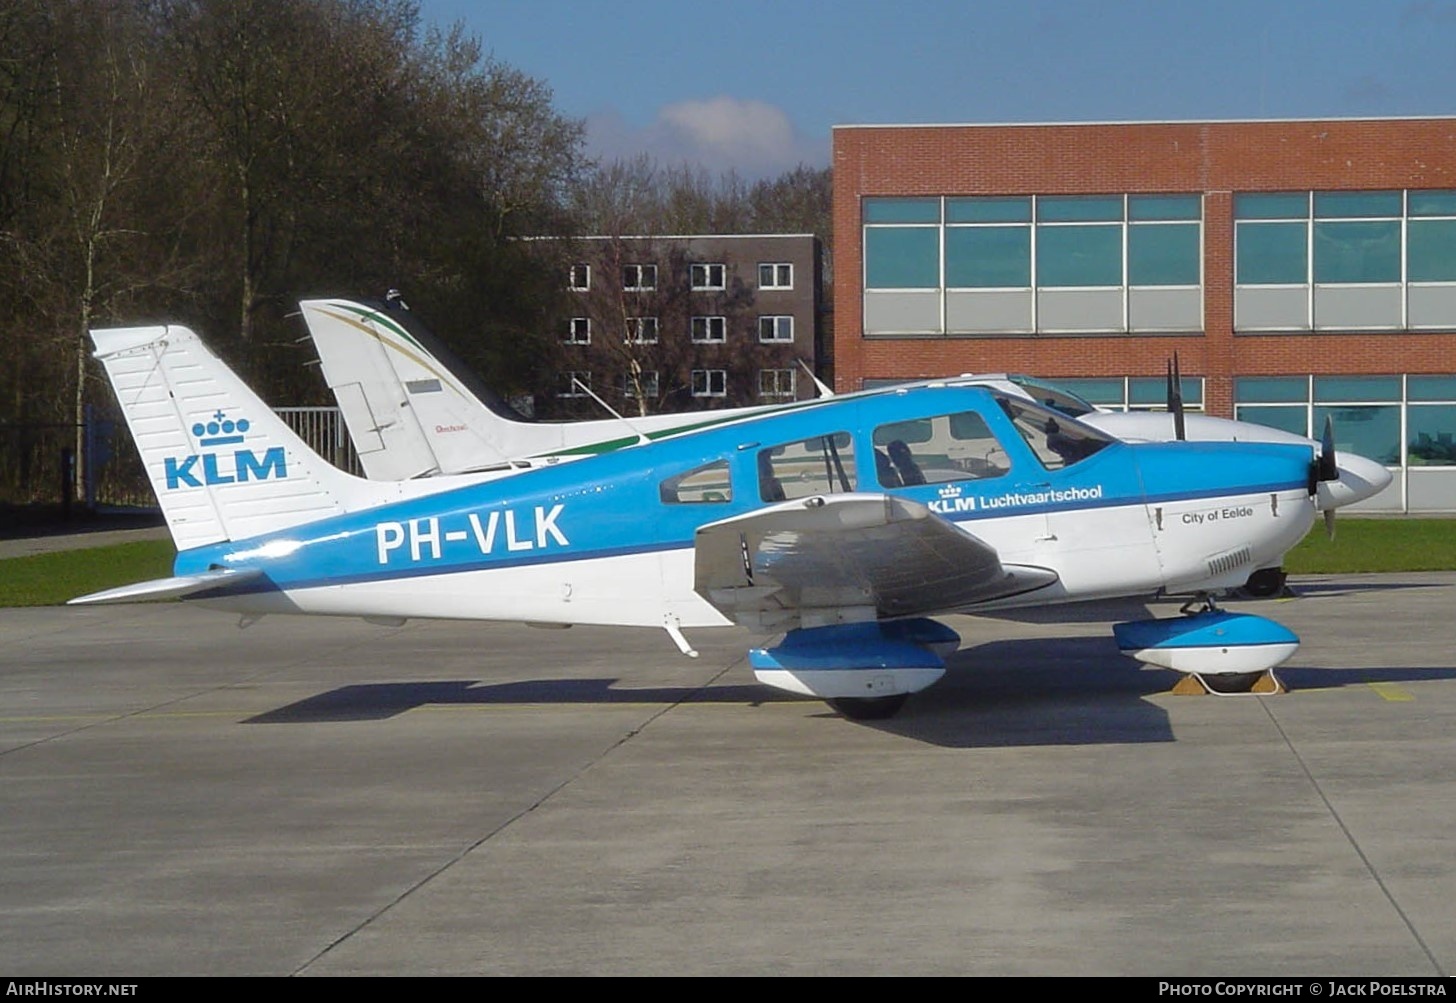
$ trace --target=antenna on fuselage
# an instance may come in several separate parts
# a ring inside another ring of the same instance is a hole
[[[639,444],[649,444],[651,440],[647,435],[637,428],[626,418],[609,405],[578,378],[573,374],[571,378],[572,385],[585,393],[616,419],[622,422],[636,435]]]
[[[806,373],[814,383],[821,398],[830,398],[835,396],[834,391],[821,381],[805,361],[800,357],[795,360]]]
[[[1167,409],[1173,416],[1175,439],[1179,441],[1186,440],[1184,405],[1181,387],[1181,375],[1176,351],[1168,364],[1167,375]]]

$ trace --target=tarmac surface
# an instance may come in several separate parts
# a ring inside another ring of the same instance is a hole
[[[1272,697],[1172,697],[1173,673],[1144,669],[1116,652],[1108,622],[1140,611],[1065,607],[1070,624],[946,617],[967,639],[946,677],[886,723],[860,724],[755,684],[744,655],[757,638],[742,630],[689,632],[703,657],[683,659],[663,632],[414,621],[395,628],[342,619],[275,617],[242,627],[235,616],[184,605],[0,609],[0,971],[9,977],[204,975],[824,975],[1444,976],[1456,969],[1456,682],[1455,573],[1299,579],[1297,599],[1229,604],[1278,618],[1305,641],[1281,675],[1293,692]]]

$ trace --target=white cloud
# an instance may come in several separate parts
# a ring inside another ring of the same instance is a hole
[[[772,176],[806,163],[817,167],[828,164],[828,140],[812,141],[798,134],[784,110],[766,103],[723,96],[710,99],[682,101],[662,107],[651,124],[635,129],[613,110],[587,118],[587,144],[590,155],[606,160],[627,159],[645,153],[660,162],[699,164],[716,173],[732,169],[749,179]]]

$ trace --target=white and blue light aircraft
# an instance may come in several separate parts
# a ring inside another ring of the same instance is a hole
[[[662,439],[551,466],[387,482],[352,478],[312,453],[191,331],[174,325],[91,332],[179,550],[172,577],[80,597],[76,604],[180,597],[247,614],[306,613],[390,619],[417,617],[660,627],[690,656],[685,630],[734,624],[786,634],[779,643],[749,652],[760,682],[826,700],[849,717],[884,717],[940,677],[960,638],[934,615],[1125,596],[1190,595],[1232,587],[1302,538],[1315,520],[1320,486],[1342,478],[1331,450],[1296,444],[1120,441],[1023,397],[954,381],[846,395],[717,421]],[[1215,681],[1262,676],[1294,651],[1298,638],[1270,620],[1193,601],[1182,616],[1118,625],[1119,647],[1142,660]]]
[[[579,458],[692,429],[704,421],[766,413],[765,407],[554,423],[523,421],[397,299],[384,301],[331,298],[299,303],[327,384],[333,390],[366,476],[379,481],[469,472],[512,464],[519,468]],[[1006,395],[1034,400],[1121,440],[1145,442],[1181,440],[1210,441],[1287,442],[1323,449],[1321,443],[1274,428],[1184,411],[1175,359],[1168,374],[1168,411],[1104,411],[1060,387],[1018,374],[962,374],[951,382],[985,386]],[[1337,456],[1339,478],[1319,483],[1315,504],[1329,523],[1336,509],[1371,498],[1390,484],[1393,476],[1383,465],[1343,449]],[[1253,570],[1241,588],[1246,595],[1269,596],[1284,590],[1281,554],[1269,564]]]

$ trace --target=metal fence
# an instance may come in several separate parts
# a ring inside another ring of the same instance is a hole
[[[89,408],[77,455],[77,426],[69,423],[0,424],[0,506],[15,507],[76,504],[95,509],[155,507],[157,503],[128,430],[120,418]],[[361,477],[362,469],[337,407],[283,407],[274,410],[307,445],[334,466]],[[75,487],[75,472],[78,461],[83,481]]]
[[[273,409],[293,431],[313,450],[336,467],[357,476],[363,476],[362,467],[338,407],[281,407]]]

